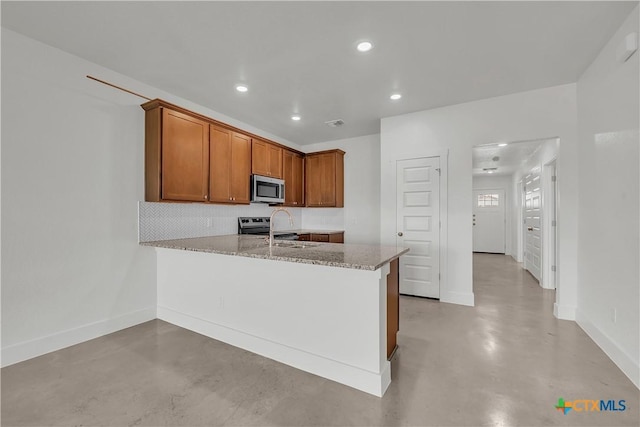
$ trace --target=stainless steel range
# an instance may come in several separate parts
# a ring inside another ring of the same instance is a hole
[[[238,217],[238,234],[262,235],[267,236],[269,235],[270,225],[270,217]],[[295,233],[274,231],[274,238],[277,240],[298,240],[298,235]]]

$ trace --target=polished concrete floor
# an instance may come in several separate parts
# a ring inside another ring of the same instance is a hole
[[[351,425],[363,426],[386,425],[497,425],[598,425],[602,426],[639,425],[639,391],[574,322],[556,320],[551,314],[555,291],[544,290],[510,258],[500,255],[474,254],[474,288],[477,307],[464,307],[411,297],[401,297],[400,347],[392,363],[392,383],[384,398],[377,398],[157,320],[2,369],[2,425],[48,425],[173,426],[256,425],[316,426]],[[566,399],[625,399],[628,407],[624,412],[579,413],[572,411],[565,415],[553,408],[560,396]]]

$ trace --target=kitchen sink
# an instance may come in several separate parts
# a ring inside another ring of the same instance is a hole
[[[292,241],[276,241],[273,245],[274,247],[293,248],[298,249],[309,248],[318,246],[318,244],[310,243],[306,242]]]

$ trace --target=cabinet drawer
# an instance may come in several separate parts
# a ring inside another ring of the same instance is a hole
[[[329,235],[329,242],[332,243],[344,243],[344,233],[336,233]]]
[[[315,242],[329,242],[329,235],[327,234],[312,234],[311,236],[311,240]]]
[[[298,236],[298,240],[301,241],[310,241],[311,239],[311,235],[309,234],[299,234]]]

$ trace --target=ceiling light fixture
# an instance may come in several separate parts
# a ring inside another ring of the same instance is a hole
[[[297,115],[292,115],[291,118],[291,120],[295,121],[299,121],[301,120],[301,116]]]
[[[498,144],[498,147],[503,147],[509,145],[506,143],[502,143]]]
[[[402,95],[398,93],[395,93],[390,96],[391,101],[392,100],[398,100],[402,98]]]
[[[344,121],[341,119],[336,119],[332,120],[324,122],[327,126],[335,128],[344,125]]]
[[[237,84],[235,88],[238,92],[244,93],[248,91],[248,87],[246,85],[242,84]]]
[[[370,51],[373,47],[373,45],[371,42],[367,41],[362,41],[357,44],[357,50],[361,52],[366,52]]]

